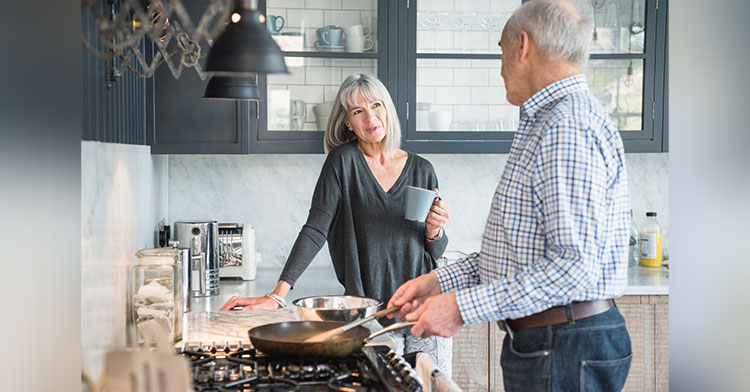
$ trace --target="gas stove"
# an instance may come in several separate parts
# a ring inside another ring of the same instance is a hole
[[[271,358],[256,350],[249,343],[240,341],[235,343],[212,344],[186,343],[179,352],[190,361],[195,391],[271,391],[275,392],[290,391],[405,392],[422,392],[422,385],[411,364],[386,346],[366,346],[359,352],[349,357],[338,359],[299,359]]]

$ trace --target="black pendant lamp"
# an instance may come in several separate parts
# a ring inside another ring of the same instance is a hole
[[[210,50],[207,61],[206,70],[218,76],[249,77],[256,73],[288,73],[284,58],[279,47],[267,31],[265,24],[265,16],[252,7],[249,0],[239,0],[235,9],[230,18],[230,22],[215,42]]]
[[[247,100],[260,100],[261,97],[257,81],[257,77],[229,77],[216,75],[211,78],[208,83],[203,98],[214,99]]]

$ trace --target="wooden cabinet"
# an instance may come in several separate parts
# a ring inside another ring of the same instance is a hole
[[[624,391],[667,391],[669,387],[668,308],[670,298],[666,295],[627,295],[617,300],[618,308],[625,318],[632,342],[633,360]],[[453,339],[453,379],[465,391],[503,391],[502,372],[500,364],[500,355],[505,332],[501,331],[495,323],[484,324],[464,327]]]
[[[635,295],[621,297],[617,302],[620,310],[626,320],[628,330],[631,336],[633,355],[633,359],[630,372],[624,390],[629,391],[668,391],[668,354],[668,329],[668,295]]]

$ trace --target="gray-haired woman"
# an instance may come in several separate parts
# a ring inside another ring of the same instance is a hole
[[[438,190],[438,180],[431,164],[425,159],[400,149],[401,132],[395,107],[385,86],[375,76],[364,73],[355,73],[346,78],[339,89],[325,133],[324,145],[327,156],[316,185],[308,218],[296,240],[274,291],[267,296],[253,298],[233,297],[220,308],[225,311],[241,305],[244,309],[276,309],[279,301],[275,296],[284,297],[327,240],[337,280],[345,287],[345,294],[376,298],[386,303],[401,284],[433,269],[446,248],[448,239],[442,228],[450,216],[448,206],[436,197],[425,223],[404,220],[404,192],[407,185]],[[431,353],[440,369],[451,374],[451,340],[438,337],[421,339],[411,336],[407,331],[391,334],[405,353],[418,351]]]

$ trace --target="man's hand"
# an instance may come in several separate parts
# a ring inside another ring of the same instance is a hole
[[[405,316],[406,321],[418,321],[410,330],[413,336],[424,338],[435,335],[443,337],[452,337],[464,324],[457,305],[455,292],[450,292],[428,298],[424,304]]]
[[[400,311],[386,316],[391,319],[395,317],[402,317],[415,309],[428,298],[440,294],[441,290],[437,275],[433,272],[419,276],[419,277],[408,281],[399,287],[389,301],[388,307],[395,306],[401,306]]]

